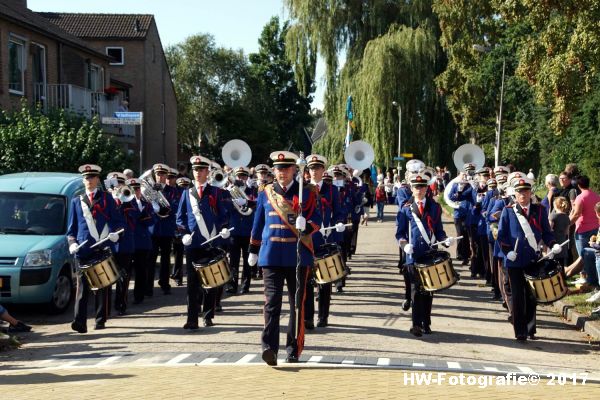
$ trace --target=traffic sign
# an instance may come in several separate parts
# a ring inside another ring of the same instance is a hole
[[[102,124],[109,125],[141,125],[141,120],[130,118],[126,118],[106,117],[102,117],[102,121],[101,119]]]
[[[405,160],[405,157],[393,157],[393,160],[396,161],[401,161]]]
[[[412,153],[401,153],[401,156],[406,158],[410,158],[414,157],[414,154]]]

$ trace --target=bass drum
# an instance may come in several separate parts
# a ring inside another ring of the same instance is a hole
[[[430,292],[434,292],[449,288],[455,284],[459,278],[452,265],[450,254],[445,251],[430,251],[415,261],[415,268],[419,277],[424,290]]]
[[[550,304],[563,298],[568,292],[566,275],[563,268],[557,261],[549,259],[545,259],[533,264],[527,268],[525,276],[529,286],[538,304]]]

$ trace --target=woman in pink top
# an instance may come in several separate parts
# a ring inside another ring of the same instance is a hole
[[[570,216],[571,223],[575,223],[576,228],[575,233],[575,240],[578,253],[584,260],[584,271],[587,283],[592,286],[598,286],[599,282],[595,267],[595,259],[593,251],[584,251],[585,247],[589,247],[589,239],[597,232],[599,224],[594,209],[596,203],[600,202],[600,195],[594,192],[589,189],[589,178],[586,176],[581,176],[576,179],[581,192],[576,198],[573,204],[573,209]]]

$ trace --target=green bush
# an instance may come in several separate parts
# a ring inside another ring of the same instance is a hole
[[[89,121],[82,117],[66,114],[62,109],[44,115],[38,108],[30,109],[24,102],[20,110],[12,112],[0,111],[0,174],[28,171],[76,172],[79,165],[87,163],[93,163],[101,166],[104,171],[122,170],[131,164],[131,160],[120,145],[103,133],[102,129],[97,119]]]

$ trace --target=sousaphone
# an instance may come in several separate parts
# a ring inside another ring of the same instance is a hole
[[[222,151],[222,157],[224,164],[232,168],[242,167],[246,167],[250,163],[252,156],[252,152],[250,147],[247,143],[242,140],[234,139],[229,141],[223,146]]]
[[[374,151],[371,145],[364,141],[352,141],[344,152],[344,158],[346,163],[353,169],[362,171],[363,170],[370,167],[374,160]]]

